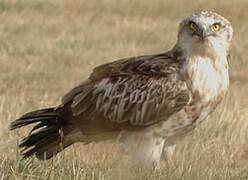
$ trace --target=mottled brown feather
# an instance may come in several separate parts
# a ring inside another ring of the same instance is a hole
[[[120,123],[128,122],[131,125],[145,126],[153,124],[162,120],[163,119],[180,110],[183,106],[187,104],[189,100],[189,92],[185,83],[177,76],[180,68],[180,60],[173,52],[163,54],[146,56],[134,57],[113,62],[95,68],[88,81],[75,88],[64,97],[63,100],[64,104],[71,102],[71,110],[74,117],[84,115],[95,114],[99,113],[104,116],[98,121],[103,121],[102,118],[106,118],[113,122]]]

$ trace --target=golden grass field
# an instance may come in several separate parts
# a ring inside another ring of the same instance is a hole
[[[248,180],[248,86],[247,81],[248,61],[248,0],[220,0],[216,1],[198,0],[153,0],[148,1],[134,0],[75,0],[71,1],[61,0],[0,0],[0,7],[0,129],[0,180],[28,180],[32,179],[49,180],[126,180],[131,179],[146,180]],[[22,161],[17,147],[18,141],[28,133],[29,127],[9,133],[8,124],[24,113],[35,109],[58,105],[63,94],[87,78],[93,67],[119,58],[140,55],[160,53],[168,50],[175,44],[179,22],[185,17],[198,10],[213,10],[228,18],[233,23],[234,33],[231,55],[230,66],[231,85],[230,90],[222,104],[218,107],[216,112],[180,143],[171,159],[152,170],[146,170],[136,167],[128,166],[128,162],[119,159],[118,151],[114,151],[113,145],[101,143],[84,146],[80,144],[74,145],[51,160],[45,162],[32,158]]]

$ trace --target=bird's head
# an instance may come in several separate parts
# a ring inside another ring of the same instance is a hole
[[[222,16],[214,12],[208,11],[201,11],[201,12],[193,14],[181,22],[179,27],[178,40],[177,45],[186,52],[184,53],[193,54],[207,55],[210,53],[218,52],[219,53],[227,53],[229,49],[232,37],[233,31],[232,27],[229,21]]]

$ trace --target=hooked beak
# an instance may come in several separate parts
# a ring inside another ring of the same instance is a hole
[[[203,27],[202,28],[198,28],[197,32],[196,30],[196,35],[197,35],[203,40],[208,36],[207,31],[207,29]]]

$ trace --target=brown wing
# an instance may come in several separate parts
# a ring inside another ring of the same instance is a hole
[[[103,116],[111,121],[120,123],[127,122],[132,125],[144,126],[153,124],[159,121],[164,120],[172,114],[178,111],[189,102],[189,92],[185,83],[178,76],[180,65],[180,61],[175,58],[171,53],[155,55],[135,57],[121,60],[106,64],[95,68],[88,81],[87,81],[75,88],[62,99],[63,104],[70,104],[71,110],[74,116],[84,115],[89,117],[94,114],[102,114]]]

